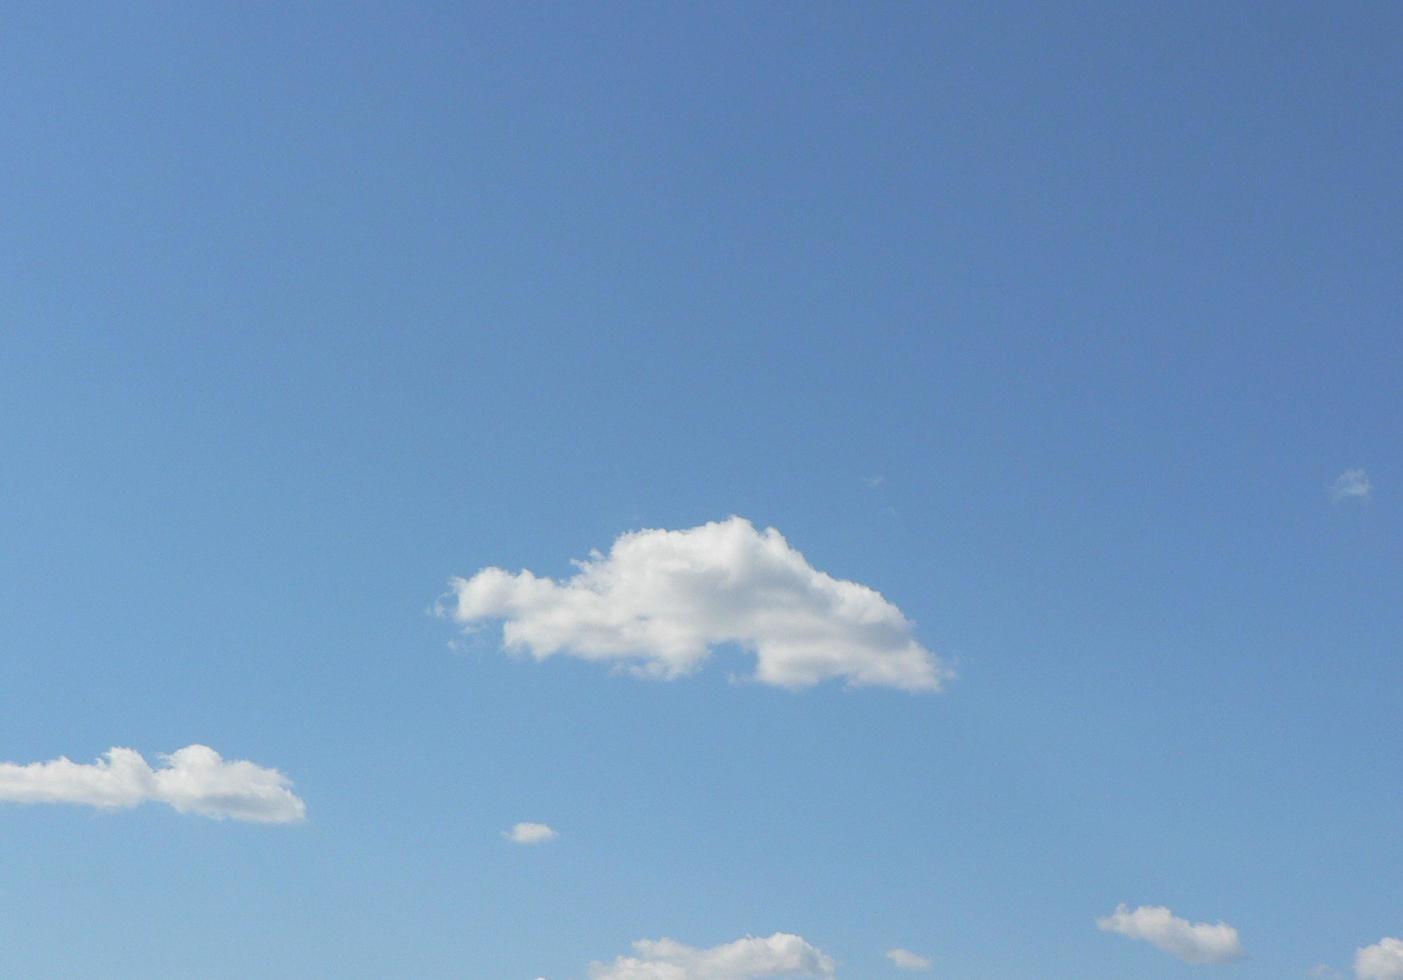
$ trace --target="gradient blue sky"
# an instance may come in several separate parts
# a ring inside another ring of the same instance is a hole
[[[1403,7],[1393,4],[780,5],[10,5],[0,19],[0,624],[0,761],[91,760],[114,744],[153,755],[196,742],[288,773],[309,813],[296,827],[213,821],[152,805],[130,810],[0,804],[0,976],[574,979],[646,936],[710,946],[750,933],[797,932],[838,960],[843,980],[897,977],[881,951],[899,945],[930,956],[941,979],[1296,978],[1322,962],[1347,974],[1355,948],[1403,933],[1403,650],[1403,330]],[[535,664],[429,614],[450,578],[491,564],[556,576],[627,529],[688,527],[735,514],[778,529],[819,569],[877,588],[960,673],[944,694],[728,684],[747,657],[730,649],[692,679],[649,683],[568,657]],[[1094,926],[1121,901],[1239,928],[1247,960],[1197,968]],[[1368,470],[1373,499],[1332,501],[1328,485],[1347,468]],[[518,848],[499,835],[520,819],[549,822],[559,840]]]

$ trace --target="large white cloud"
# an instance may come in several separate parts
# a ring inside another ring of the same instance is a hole
[[[1360,980],[1403,980],[1403,941],[1397,938],[1385,937],[1376,944],[1358,949],[1355,957],[1354,968],[1356,976]]]
[[[835,976],[835,964],[831,958],[798,935],[777,932],[769,937],[749,937],[706,949],[698,949],[669,939],[641,940],[634,943],[634,955],[617,957],[612,963],[593,963],[589,969],[591,980],[750,980],[754,978],[783,977],[829,978]]]
[[[645,677],[674,678],[694,672],[719,644],[734,643],[756,654],[755,680],[792,689],[839,677],[854,685],[886,686],[915,691],[937,691],[952,672],[913,638],[913,625],[898,608],[873,589],[817,571],[773,527],[760,532],[746,519],[734,517],[684,530],[644,530],[620,535],[606,556],[596,552],[576,564],[580,572],[563,582],[493,567],[451,582],[451,594],[439,609],[466,626],[485,620],[503,620],[503,644],[542,659],[558,653],[623,664]]]
[[[1237,930],[1225,923],[1192,923],[1174,915],[1167,907],[1145,906],[1132,910],[1122,904],[1109,916],[1097,920],[1098,927],[1102,930],[1149,942],[1158,948],[1187,962],[1195,964],[1213,964],[1230,962],[1241,957],[1243,952]]]
[[[291,781],[280,772],[246,761],[226,760],[210,747],[196,744],[160,757],[164,765],[153,770],[140,753],[130,748],[113,747],[93,764],[80,764],[63,757],[51,761],[28,764],[0,763],[0,801],[23,803],[69,803],[105,808],[129,808],[148,801],[165,803],[181,813],[265,823],[300,822],[305,816],[305,803],[291,792]]]

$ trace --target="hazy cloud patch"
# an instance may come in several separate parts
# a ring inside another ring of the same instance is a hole
[[[552,841],[558,837],[557,832],[547,824],[534,822],[519,822],[508,830],[503,832],[503,836],[513,843],[527,845],[538,844]]]
[[[900,947],[889,949],[884,955],[899,969],[911,971],[925,971],[931,969],[932,963],[930,959]]]
[[[1336,503],[1353,500],[1365,501],[1371,498],[1373,488],[1367,473],[1364,469],[1349,469],[1340,474],[1330,486],[1331,497]]]

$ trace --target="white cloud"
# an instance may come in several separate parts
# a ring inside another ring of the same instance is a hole
[[[1237,930],[1226,924],[1191,923],[1173,915],[1168,908],[1146,906],[1131,910],[1122,903],[1111,916],[1096,920],[1098,927],[1102,930],[1149,942],[1156,947],[1189,963],[1200,964],[1226,963],[1241,957],[1243,953]]]
[[[932,964],[931,960],[903,948],[894,948],[887,951],[885,955],[898,969],[916,971],[930,970]]]
[[[685,530],[644,530],[620,535],[607,556],[596,552],[576,564],[580,572],[563,582],[493,567],[453,581],[451,595],[438,609],[465,626],[485,620],[503,620],[503,644],[542,659],[558,653],[626,665],[642,676],[671,679],[695,672],[718,644],[734,643],[756,654],[755,681],[796,689],[838,677],[853,685],[889,686],[914,691],[937,691],[953,673],[913,638],[913,625],[898,608],[870,587],[819,572],[772,527],[759,533],[747,519],[734,517]]]
[[[527,845],[543,843],[556,839],[558,835],[556,831],[547,824],[532,822],[518,822],[510,830],[502,832],[504,837],[514,843]]]
[[[155,770],[134,749],[114,747],[93,764],[77,764],[64,757],[46,762],[28,764],[0,763],[0,801],[23,803],[69,803],[105,808],[130,808],[147,801],[166,803],[181,813],[265,823],[300,822],[305,816],[305,803],[291,792],[291,781],[280,772],[245,761],[224,760],[214,749],[201,745],[191,745],[159,758],[165,764]]]
[[[1330,488],[1332,498],[1336,503],[1348,500],[1369,500],[1372,493],[1372,486],[1366,470],[1360,469],[1349,469],[1340,474],[1333,483]]]
[[[634,955],[619,957],[609,964],[593,963],[589,969],[591,980],[748,980],[765,977],[792,977],[829,978],[835,976],[835,965],[831,958],[799,936],[785,933],[776,933],[766,938],[748,937],[707,949],[697,949],[669,939],[641,940],[633,943]]]
[[[1385,937],[1376,944],[1358,949],[1355,956],[1354,967],[1356,977],[1360,980],[1403,980],[1403,939]]]

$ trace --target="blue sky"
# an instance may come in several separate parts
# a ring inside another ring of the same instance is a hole
[[[578,980],[661,936],[701,949],[784,932],[823,952],[843,980],[904,976],[883,952],[914,950],[943,978],[1303,977],[1319,965],[1353,977],[1356,950],[1403,934],[1399,689],[1403,682],[1401,204],[1403,8],[1386,4],[780,5],[26,5],[7,10],[0,36],[0,448],[0,759],[16,767],[130,747],[151,764],[191,744],[255,764],[268,800],[305,802],[305,821],[207,819],[222,797],[181,775],[138,775],[146,805],[0,802],[0,975],[20,977],[384,977]],[[937,693],[827,681],[799,688],[752,682],[757,634],[701,637],[711,655],[688,677],[651,681],[575,655],[507,651],[490,616],[467,635],[440,608],[453,580],[492,566],[563,580],[630,530],[695,528],[736,515],[779,532],[811,568],[880,592],[923,651],[958,674]],[[1237,929],[1245,958],[1202,966],[1097,928],[1122,903]],[[517,822],[548,823],[556,839],[522,846],[502,837]],[[1335,500],[1333,482],[1363,469],[1371,492]],[[0,775],[32,786],[58,771],[11,768]]]

